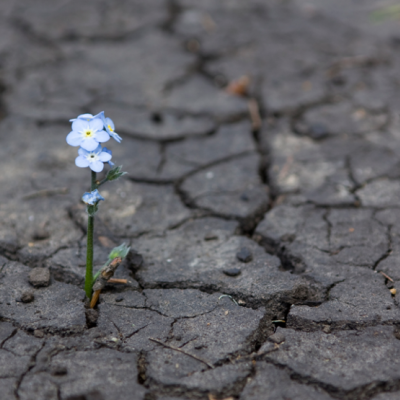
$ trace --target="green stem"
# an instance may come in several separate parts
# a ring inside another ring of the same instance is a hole
[[[98,188],[109,180],[107,178],[106,179],[105,177],[104,179],[97,184],[96,183],[96,188]]]
[[[85,288],[86,295],[90,300],[92,295],[93,275],[93,240],[94,220],[94,216],[88,216],[87,235],[87,246],[86,265]],[[91,171],[91,189],[92,191],[96,189],[96,172]]]

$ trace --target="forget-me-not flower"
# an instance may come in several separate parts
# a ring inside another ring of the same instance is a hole
[[[90,167],[91,170],[95,172],[101,172],[104,167],[104,163],[110,161],[112,156],[111,151],[106,148],[102,148],[100,144],[96,149],[91,151],[88,151],[81,147],[78,151],[79,156],[76,158],[75,163],[77,166],[83,168]]]
[[[104,197],[102,197],[98,191],[98,189],[93,190],[95,191],[90,192],[86,192],[82,197],[83,202],[86,204],[90,205],[94,205],[98,203],[99,201],[103,201],[105,200]]]
[[[88,121],[89,121],[95,118],[101,118],[101,114],[104,114],[104,111],[102,111],[102,112],[94,116],[93,115],[88,113],[79,115],[77,118],[71,119],[68,121],[72,122],[78,119],[82,119]]]
[[[103,148],[103,152],[109,153],[111,156],[112,154],[111,150],[107,149],[108,148]],[[108,161],[108,164],[111,166],[109,167],[113,167],[115,165],[112,161]]]
[[[102,120],[104,127],[108,134],[112,137],[119,143],[123,140],[122,139],[115,131],[115,127],[114,123],[110,118],[106,118],[103,111],[97,115],[102,119]]]
[[[66,140],[69,145],[74,146],[80,146],[84,149],[88,151],[95,150],[100,143],[105,142],[109,140],[110,136],[107,132],[103,130],[103,121],[99,118],[94,118],[88,121],[84,119],[78,118],[72,124],[72,130],[67,136]]]

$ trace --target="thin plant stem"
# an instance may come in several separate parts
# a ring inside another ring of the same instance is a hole
[[[93,275],[93,240],[94,220],[94,216],[88,216],[87,235],[87,246],[86,265],[85,288],[86,295],[90,300],[92,295]],[[96,189],[96,172],[91,171],[91,189],[92,191]]]

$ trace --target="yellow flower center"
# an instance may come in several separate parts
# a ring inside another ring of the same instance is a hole
[[[93,136],[93,131],[91,130],[88,130],[84,131],[84,135],[87,139],[88,138]]]
[[[113,132],[115,130],[109,125],[108,124],[108,129]]]

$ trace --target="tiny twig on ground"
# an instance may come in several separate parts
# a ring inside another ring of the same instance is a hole
[[[126,284],[128,280],[124,279],[117,279],[111,278],[115,271],[122,261],[122,257],[116,257],[103,267],[93,286],[93,292],[94,290],[93,296],[90,303],[90,308],[94,308],[97,303],[101,290],[105,287],[106,283],[119,283]]]
[[[389,281],[394,282],[394,280],[386,274],[384,272],[380,271],[379,271],[383,276],[389,280]]]
[[[170,345],[168,345],[161,341],[157,339],[151,338],[148,339],[150,340],[165,347],[182,353],[199,361],[203,363],[209,367],[209,368],[214,369],[214,366],[206,361],[200,358],[181,349]]]
[[[111,278],[106,282],[111,283],[117,283],[126,284],[128,283],[127,279],[126,279]]]
[[[90,304],[90,308],[94,308],[97,303],[97,301],[98,301],[101,290],[102,289],[95,291],[93,294]]]

